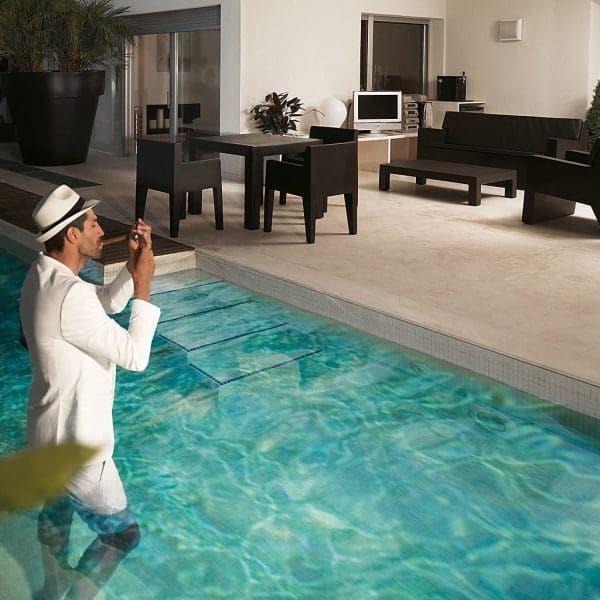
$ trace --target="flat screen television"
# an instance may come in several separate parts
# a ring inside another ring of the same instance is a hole
[[[354,128],[365,131],[391,130],[396,131],[402,128],[402,91],[354,91],[353,96],[353,106]]]

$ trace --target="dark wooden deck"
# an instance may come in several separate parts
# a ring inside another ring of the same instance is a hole
[[[0,183],[0,219],[10,224],[36,234],[36,229],[31,219],[31,215],[34,208],[41,196],[4,183]],[[193,250],[193,248],[179,242],[153,234],[153,249],[156,256],[167,255]],[[127,261],[128,249],[126,241],[105,246],[102,258],[96,262],[106,265]],[[99,215],[98,219],[105,232],[105,237],[110,238],[122,234],[127,234],[131,226]]]

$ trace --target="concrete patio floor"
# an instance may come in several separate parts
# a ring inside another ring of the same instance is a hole
[[[598,308],[600,293],[600,229],[589,207],[578,205],[575,215],[531,227],[521,222],[522,192],[514,199],[503,198],[501,188],[483,187],[481,207],[468,206],[466,186],[440,182],[417,187],[413,179],[393,175],[390,192],[379,192],[376,173],[360,172],[358,236],[348,236],[342,197],[330,199],[328,214],[317,222],[316,244],[305,244],[301,200],[291,196],[286,206],[275,205],[272,234],[243,230],[243,190],[240,182],[224,182],[225,231],[215,231],[211,192],[204,192],[204,214],[188,216],[181,224],[179,240],[200,249],[199,266],[231,264],[231,269],[267,277],[271,288],[274,281],[290,282],[296,289],[316,290],[334,303],[365,308],[386,318],[381,325],[394,320],[426,329],[446,340],[457,340],[452,353],[464,353],[462,343],[510,360],[494,370],[449,357],[450,361],[535,392],[539,382],[522,385],[529,378],[564,376],[573,384],[584,383],[582,398],[572,386],[556,394],[559,402],[600,417],[600,312]],[[83,196],[102,198],[97,213],[127,223],[134,217],[135,157],[122,158],[91,151],[87,164],[51,169],[104,184],[98,187],[81,189]],[[149,192],[146,217],[159,235],[168,236],[167,195]],[[54,186],[13,172],[0,171],[1,181],[42,195]],[[522,364],[541,368],[524,374],[501,377],[496,374]],[[18,152],[13,144],[0,144],[0,156],[18,159]],[[560,378],[542,387],[562,386]]]

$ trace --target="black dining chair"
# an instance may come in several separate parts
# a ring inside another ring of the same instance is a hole
[[[336,127],[316,126],[310,126],[309,135],[310,138],[321,139],[324,145],[329,144],[357,141],[358,137],[359,131],[355,129],[340,128]],[[304,153],[296,153],[281,156],[283,161],[302,165],[304,161]],[[282,206],[286,204],[286,192],[280,192],[279,198],[279,202]],[[326,204],[323,209],[326,210]]]
[[[329,196],[344,194],[349,235],[357,234],[358,174],[357,157],[358,147],[357,141],[340,143],[308,146],[305,151],[303,164],[296,164],[291,162],[272,160],[267,161],[265,188],[264,213],[264,232],[271,232],[275,189],[281,192],[302,196],[306,238],[307,243],[314,243],[316,220],[322,210],[324,200]]]
[[[213,194],[216,230],[223,230],[222,180],[220,158],[183,162],[182,143],[148,139],[139,139],[138,144],[137,159],[135,217],[144,217],[148,189],[169,193],[169,203],[170,237],[177,237],[179,232],[179,221],[186,216],[185,198],[188,194],[188,213],[197,214],[202,212],[201,195],[203,189],[212,188]]]

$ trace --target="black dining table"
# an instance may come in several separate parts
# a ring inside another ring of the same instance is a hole
[[[244,193],[244,228],[251,230],[260,229],[260,209],[263,193],[263,160],[265,156],[296,153],[304,151],[305,147],[322,143],[322,139],[306,138],[295,136],[256,133],[238,134],[194,137],[190,137],[189,144],[190,160],[200,159],[203,152],[217,152],[243,156],[245,160],[244,175],[245,184]]]

